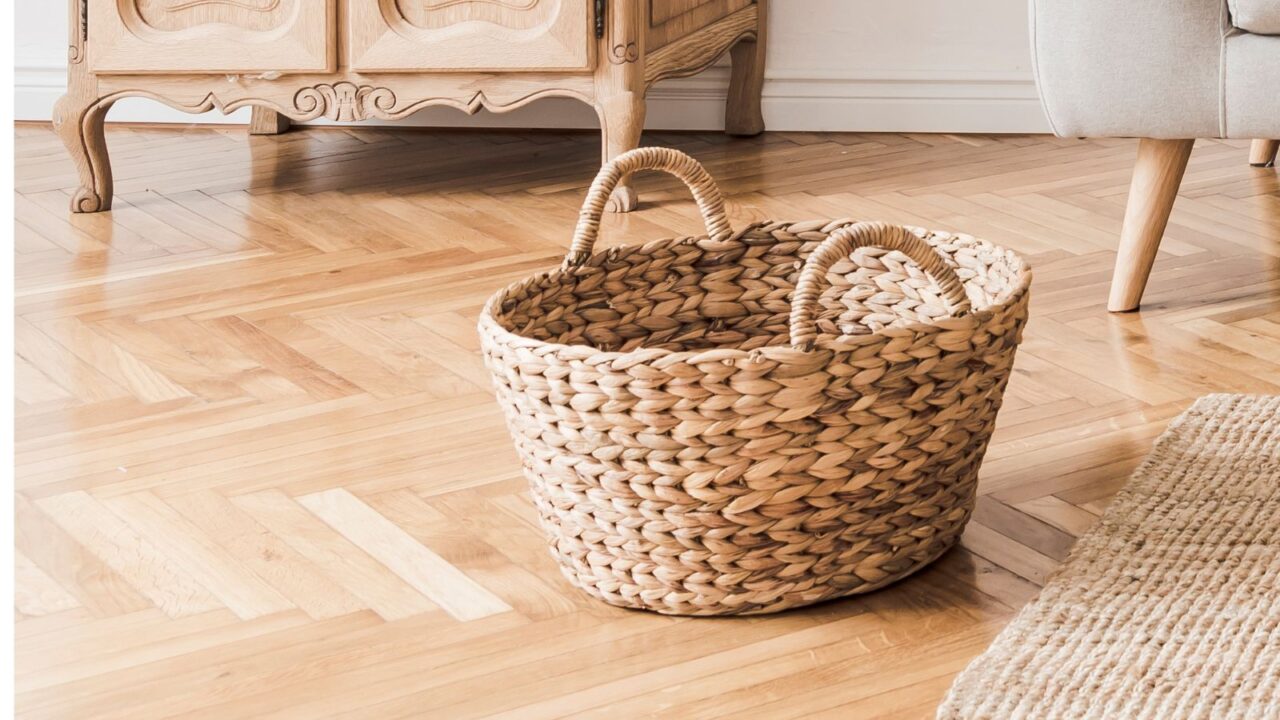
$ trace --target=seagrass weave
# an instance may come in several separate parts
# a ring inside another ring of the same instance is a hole
[[[959,675],[937,713],[938,720],[1273,720],[1280,717],[1280,395],[1205,395],[1171,423],[1096,524],[1080,540],[1034,601],[1026,605],[985,651]]]
[[[972,509],[978,468],[991,433],[1027,314],[1029,270],[1017,255],[976,238],[846,219],[760,223],[732,232],[717,187],[700,165],[673,149],[645,148],[624,154],[602,169],[588,193],[565,265],[513,284],[489,299],[478,324],[485,357],[554,554],[569,581],[611,604],[686,616],[769,612],[874,589],[906,576],[938,557],[956,541]],[[689,184],[706,223],[707,235],[592,251],[604,205],[619,179],[644,168],[665,170]]]

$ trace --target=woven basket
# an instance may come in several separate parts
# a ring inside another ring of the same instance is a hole
[[[972,510],[978,473],[1027,315],[1030,270],[1016,254],[972,237],[848,220],[757,223],[733,233],[715,183],[695,160],[670,149],[644,148],[622,155],[601,170],[586,199],[564,266],[513,284],[488,300],[479,323],[484,355],[556,559],[570,581],[609,604],[681,615],[764,613],[873,590],[924,567],[956,542]],[[691,187],[707,226],[707,235],[591,252],[604,204],[620,179],[645,168],[671,172]]]

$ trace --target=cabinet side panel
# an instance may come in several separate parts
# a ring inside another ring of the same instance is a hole
[[[648,32],[646,47],[651,51],[666,45],[675,40],[697,31],[735,12],[753,4],[753,0],[648,0],[649,12]]]

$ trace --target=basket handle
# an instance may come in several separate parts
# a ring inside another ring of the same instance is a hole
[[[698,205],[710,238],[719,241],[727,240],[732,234],[725,212],[723,198],[714,180],[700,164],[687,154],[670,148],[644,147],[623,153],[602,167],[592,184],[584,201],[570,248],[564,263],[565,267],[579,266],[590,256],[597,236],[603,210],[616,185],[632,173],[643,170],[660,170],[676,176],[689,187]]]
[[[957,317],[970,313],[971,308],[961,280],[949,263],[932,246],[903,227],[879,222],[863,222],[835,231],[810,255],[802,269],[793,297],[790,324],[791,345],[796,349],[809,350],[813,349],[817,334],[815,315],[817,302],[826,273],[835,262],[850,255],[855,248],[872,246],[901,251],[917,264],[939,284],[950,315]]]

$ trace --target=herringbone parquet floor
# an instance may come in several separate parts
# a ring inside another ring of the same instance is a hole
[[[703,160],[731,195],[734,220],[856,216],[968,231],[1025,252],[1036,269],[1031,322],[983,473],[982,497],[962,547],[913,579],[876,594],[771,617],[719,620],[678,619],[612,609],[587,600],[564,584],[548,556],[477,352],[474,322],[484,298],[502,284],[558,262],[598,157],[595,134],[426,133],[354,127],[248,139],[240,129],[110,129],[119,195],[114,213],[72,217],[65,212],[74,177],[59,143],[46,126],[17,128],[17,706],[22,718],[461,718],[482,717],[856,718],[929,716],[954,675],[1029,597],[1099,513],[1168,420],[1201,394],[1215,391],[1280,392],[1280,184],[1275,171],[1248,168],[1244,142],[1202,142],[1195,151],[1142,314],[1107,315],[1103,304],[1134,151],[1133,141],[963,136],[773,133],[747,141],[710,134],[652,134],[645,142],[674,145]],[[610,244],[697,231],[694,207],[671,179],[645,177],[640,212],[604,223]]]

